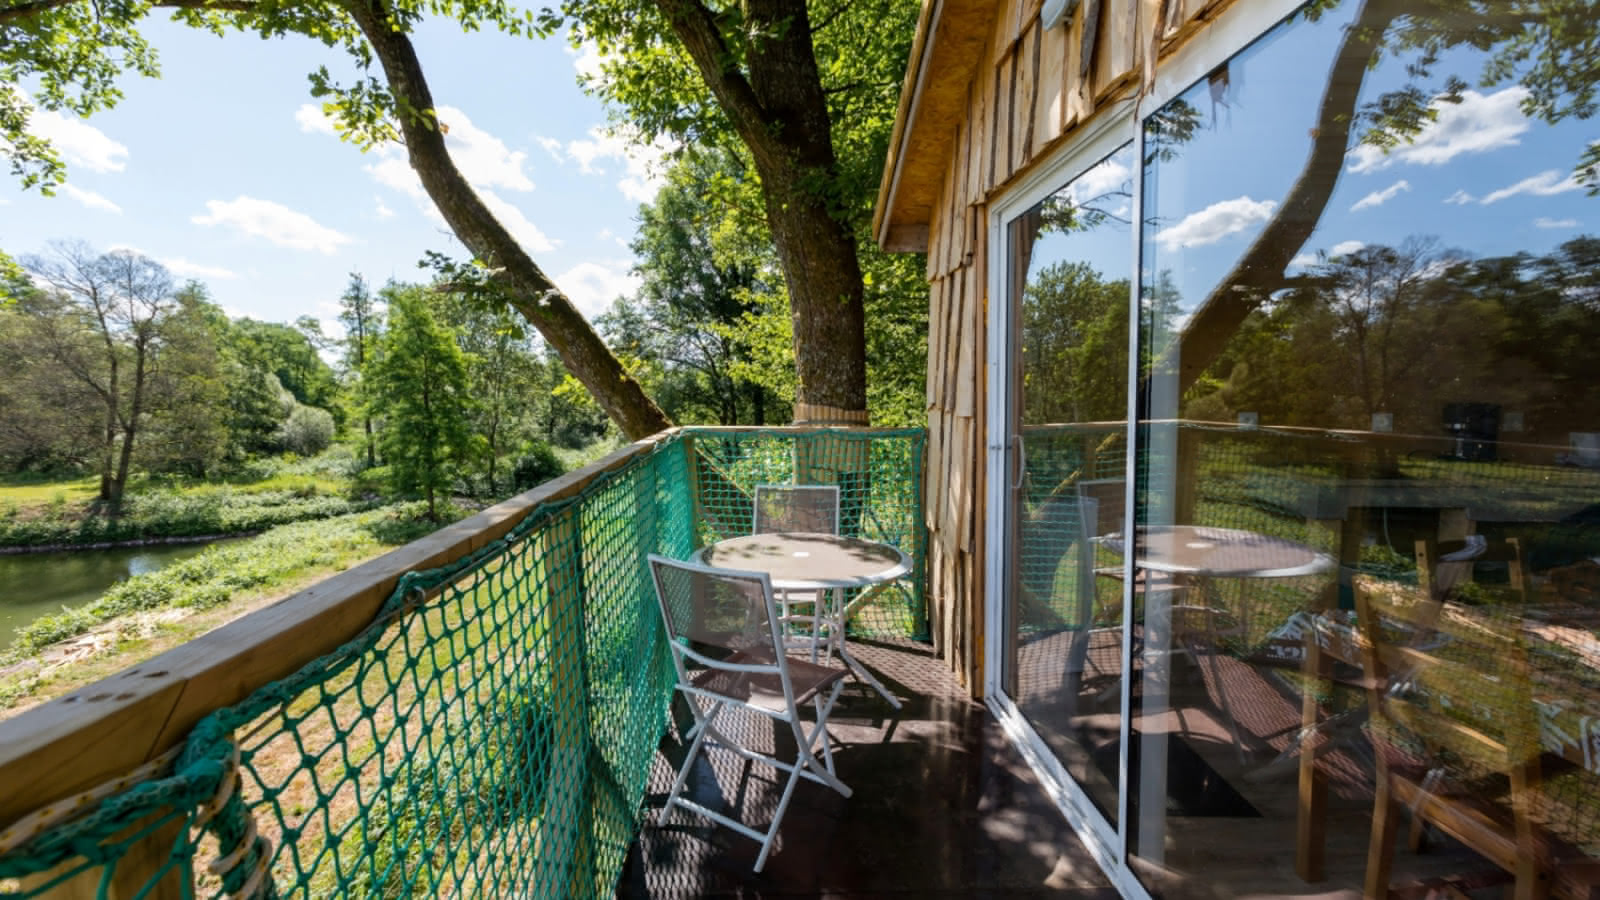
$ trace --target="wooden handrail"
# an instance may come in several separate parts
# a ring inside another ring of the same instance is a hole
[[[575,496],[598,477],[626,465],[682,432],[676,427],[624,447],[594,463],[557,478],[224,625],[153,658],[0,723],[0,827],[58,799],[71,796],[128,771],[176,746],[207,713],[241,700],[265,684],[284,677],[355,636],[371,622],[404,573],[449,564],[502,537],[539,506]]]

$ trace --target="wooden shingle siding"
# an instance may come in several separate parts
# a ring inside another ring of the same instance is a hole
[[[1101,109],[1148,84],[1147,58],[1173,50],[1232,0],[1081,0],[1068,25],[1045,29],[1039,20],[1041,0],[943,0],[936,22],[926,10],[916,51],[907,90],[923,76],[923,95],[903,97],[893,150],[879,199],[875,231],[888,249],[908,249],[902,236],[925,228],[929,295],[927,524],[931,530],[929,575],[933,630],[939,650],[975,696],[981,691],[983,629],[985,446],[1004,437],[990,435],[985,417],[988,292],[988,210],[992,198],[1042,164]],[[972,73],[963,84],[951,80],[951,71]]]

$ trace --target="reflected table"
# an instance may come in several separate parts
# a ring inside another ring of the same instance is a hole
[[[1136,531],[1131,561],[1139,569],[1171,576],[1174,587],[1191,587],[1213,578],[1269,579],[1314,576],[1334,570],[1334,557],[1298,542],[1244,530],[1196,525],[1139,527]],[[1173,612],[1182,610],[1200,614],[1210,646],[1205,653],[1221,709],[1242,765],[1246,763],[1245,749],[1216,657],[1220,643],[1214,621],[1217,611],[1205,605],[1169,604],[1145,604],[1144,708],[1163,709],[1169,707],[1170,645],[1174,633]],[[1159,848],[1165,835],[1164,814],[1166,798],[1166,736],[1156,733],[1146,743],[1140,794],[1139,847]],[[1128,556],[1126,542],[1122,534],[1109,534],[1096,541],[1118,555]],[[1160,852],[1145,852],[1145,857],[1159,863]]]
[[[1183,576],[1253,578],[1282,578],[1320,574],[1334,568],[1334,560],[1330,555],[1294,541],[1237,529],[1192,525],[1141,527],[1136,534],[1134,562],[1139,568]],[[1102,545],[1124,556],[1124,539],[1119,533],[1100,538]]]
[[[897,710],[901,702],[849,653],[844,638],[850,616],[914,568],[910,557],[892,545],[835,535],[811,533],[768,533],[730,538],[698,550],[692,559],[700,564],[727,569],[768,574],[775,593],[817,592],[833,601],[818,599],[819,631],[826,631],[826,650],[836,653],[857,677],[884,697]],[[845,589],[863,589],[847,605],[844,601]]]

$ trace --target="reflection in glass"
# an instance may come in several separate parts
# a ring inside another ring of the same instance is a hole
[[[1140,303],[1135,566],[1171,587],[1147,594],[1136,625],[1128,835],[1131,864],[1153,893],[1170,897],[1309,892],[1479,874],[1574,897],[1600,854],[1600,595],[1600,232],[1594,197],[1594,16],[1529,5],[1503,16],[1490,4],[1323,1],[1270,32],[1146,121]],[[1293,545],[1322,564],[1276,569],[1264,548]],[[1460,824],[1487,809],[1491,825],[1469,835]],[[1196,546],[1234,560],[1230,568],[1200,559]],[[1503,847],[1514,846],[1523,864],[1507,866]]]
[[[1121,530],[1125,485],[1130,233],[1132,149],[1125,146],[1010,223],[1009,236],[1013,352],[1011,433],[1014,443],[1012,516],[1013,579],[1007,596],[1008,646],[1005,661],[1007,693],[1060,762],[1107,817],[1115,822],[1119,779],[1122,571],[1100,545],[1102,536]]]

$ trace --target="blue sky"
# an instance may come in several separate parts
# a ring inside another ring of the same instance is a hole
[[[48,240],[82,238],[98,249],[129,247],[164,262],[179,278],[201,279],[228,313],[282,322],[313,314],[334,334],[338,298],[353,270],[375,283],[426,278],[415,265],[427,249],[465,255],[423,194],[399,148],[364,153],[333,135],[308,91],[307,74],[324,64],[336,75],[351,69],[341,53],[304,38],[269,40],[236,33],[220,38],[157,19],[145,31],[161,55],[161,79],[127,78],[119,107],[86,121],[38,112],[34,129],[53,138],[68,162],[68,184],[52,198],[0,184],[0,247],[14,255],[45,252]],[[606,111],[577,87],[577,70],[597,63],[594,54],[575,52],[559,39],[540,41],[486,33],[464,34],[450,22],[425,23],[414,38],[459,167],[542,266],[590,317],[633,288],[630,250],[638,204],[653,197],[659,153],[605,135]]]
[[[1315,264],[1318,252],[1336,257],[1368,244],[1398,245],[1409,237],[1435,239],[1438,251],[1459,251],[1470,256],[1548,252],[1567,239],[1596,230],[1595,200],[1573,179],[1572,170],[1586,146],[1600,136],[1593,123],[1572,119],[1553,125],[1527,117],[1520,108],[1527,90],[1514,83],[1481,84],[1485,55],[1472,49],[1447,52],[1436,68],[1435,84],[1448,72],[1471,84],[1458,103],[1435,103],[1437,118],[1412,139],[1387,153],[1362,145],[1349,150],[1336,190],[1293,268]],[[1272,34],[1228,64],[1226,89],[1215,92],[1203,81],[1183,96],[1202,113],[1202,127],[1173,160],[1156,166],[1154,224],[1147,226],[1145,248],[1153,269],[1170,271],[1186,303],[1200,302],[1268,222],[1306,160],[1333,52],[1355,4],[1348,4],[1316,23],[1296,21]],[[1407,82],[1404,61],[1389,57],[1365,78],[1360,97],[1363,104]]]

